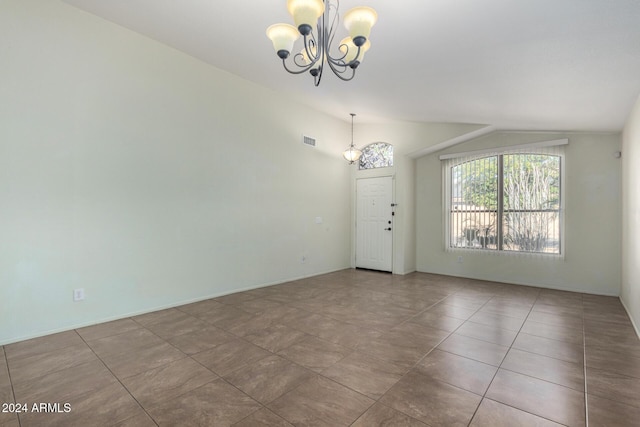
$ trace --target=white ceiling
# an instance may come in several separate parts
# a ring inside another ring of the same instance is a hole
[[[222,69],[279,92],[285,92],[347,122],[351,111],[358,114],[358,121],[402,120],[424,122],[444,121],[488,124],[500,129],[620,131],[640,91],[640,0],[342,0],[341,12],[362,4],[378,10],[379,19],[371,34],[372,46],[353,81],[343,82],[327,71],[319,87],[314,87],[310,76],[286,74],[264,31],[272,23],[292,22],[283,0],[64,0],[70,4],[178,49]],[[341,25],[338,40],[345,31]]]

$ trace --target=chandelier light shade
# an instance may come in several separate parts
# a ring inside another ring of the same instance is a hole
[[[362,36],[365,40],[369,38],[372,26],[377,22],[377,14],[374,9],[367,7],[356,7],[347,12],[344,17],[344,24],[349,33],[350,37],[355,41]]]
[[[351,164],[352,164],[359,160],[362,154],[362,151],[355,147],[353,135],[354,135],[354,127],[353,123],[355,114],[350,112],[351,118],[351,122],[352,140],[350,145],[343,153],[343,157]]]
[[[267,35],[272,41],[274,48],[280,56],[280,52],[289,52],[292,50],[294,43],[299,37],[298,30],[294,26],[287,24],[274,24],[267,29]]]
[[[269,27],[266,32],[278,56],[282,60],[285,70],[292,74],[299,74],[309,71],[314,78],[315,87],[320,84],[323,71],[327,65],[340,80],[351,80],[364,57],[364,53],[370,48],[369,38],[372,26],[377,22],[377,12],[369,7],[356,7],[345,12],[343,22],[350,36],[343,39],[338,46],[332,46],[340,19],[339,10],[339,0],[287,0],[287,8],[293,19],[295,26],[287,24],[276,24]],[[303,49],[298,53],[292,54],[294,43],[301,35],[303,39]]]

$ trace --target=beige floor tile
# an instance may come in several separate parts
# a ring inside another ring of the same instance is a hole
[[[478,323],[484,325],[498,328],[504,330],[509,330],[518,332],[524,322],[524,318],[520,318],[499,314],[483,311],[479,311],[469,318],[470,322]]]
[[[235,424],[233,424],[233,427],[293,427],[293,425],[266,408],[262,408]]]
[[[429,377],[455,386],[480,395],[485,393],[494,376],[497,371],[497,367],[436,349],[431,352],[423,359],[419,363],[416,368],[419,372]]]
[[[244,336],[244,339],[269,351],[276,353],[292,345],[296,341],[307,335],[305,333],[285,325],[277,324]]]
[[[487,303],[492,297],[473,291],[472,292],[466,291],[460,291],[455,294],[449,296],[442,302],[447,305],[460,307],[465,308],[471,310],[475,312]]]
[[[608,399],[639,408],[640,408],[640,380],[637,378],[623,375],[613,372],[587,367],[587,390],[589,394]]]
[[[308,335],[294,342],[292,345],[278,352],[278,354],[298,364],[316,372],[320,372],[337,362],[353,351],[351,349]]]
[[[3,427],[20,427],[19,421],[18,419],[18,415],[14,413],[6,412],[8,413],[0,413],[0,426]]]
[[[416,337],[410,334],[395,332],[387,332],[378,338],[364,342],[358,346],[357,350],[361,353],[368,354],[377,358],[383,360],[393,363],[402,368],[408,370],[418,362],[433,347],[417,340]]]
[[[495,366],[499,366],[508,351],[509,347],[502,346],[474,338],[459,335],[454,333],[440,344],[437,349],[445,351],[475,360],[481,362]]]
[[[87,343],[96,354],[102,359],[111,358],[121,355],[159,345],[164,343],[164,340],[160,338],[145,328],[140,328],[116,335],[112,335],[98,339],[86,341]]]
[[[239,339],[235,339],[221,344],[213,348],[191,356],[199,362],[221,376],[227,375],[235,370],[256,362],[271,355],[271,353],[259,347],[245,341]]]
[[[623,351],[612,347],[595,347],[587,346],[585,350],[587,367],[604,370],[640,379],[640,358],[635,353]]]
[[[235,339],[236,337],[221,329],[209,324],[195,331],[180,335],[171,337],[167,339],[169,343],[181,351],[186,354],[191,355],[207,350],[211,349],[219,345]]]
[[[14,384],[14,393],[19,402],[65,402],[79,395],[90,393],[118,382],[116,378],[100,360],[95,359],[89,362],[51,373],[26,382]]]
[[[562,386],[514,372],[500,369],[497,374],[487,392],[485,397],[499,402],[567,426],[585,426],[585,416],[584,393]]]
[[[177,360],[187,357],[186,355],[166,342],[162,343],[142,349],[107,357],[102,359],[109,369],[120,379],[122,379],[133,376],[151,369],[159,367]]]
[[[262,359],[247,366],[238,369],[224,376],[224,379],[242,391],[261,403],[266,404],[276,399],[305,381],[316,376],[313,372],[295,364],[279,356],[274,355]]]
[[[215,301],[225,304],[235,305],[244,302],[250,301],[256,299],[257,295],[245,292],[240,292],[238,293],[234,293],[220,297],[214,298],[214,302]]]
[[[287,319],[300,315],[300,310],[296,308],[283,305],[280,305],[280,307],[260,313],[256,314],[242,322],[238,322],[234,325],[230,325],[226,328],[229,332],[242,337],[246,335],[257,333],[271,326],[278,324],[286,323]]]
[[[157,427],[157,425],[149,415],[143,412],[138,415],[132,417],[118,423],[113,426],[115,427]]]
[[[147,411],[160,426],[228,426],[241,420],[261,408],[260,404],[223,380],[219,379],[168,401]]]
[[[333,381],[322,377],[316,376],[268,405],[269,409],[296,426],[322,426],[333,427],[350,425],[374,403],[374,401]]]
[[[431,307],[426,311],[430,313],[441,315],[467,320],[476,313],[477,309],[464,307],[465,306],[454,305],[447,299]]]
[[[223,304],[212,299],[204,300],[176,307],[178,310],[196,317],[199,317],[200,314],[205,314],[225,306]]]
[[[528,316],[527,320],[545,324],[581,330],[583,327],[583,321],[582,317],[571,314],[550,313],[538,311],[532,311]]]
[[[450,427],[468,425],[481,400],[481,396],[439,381],[413,370],[405,376],[385,394],[379,402],[419,420],[433,427],[445,426]]]
[[[78,329],[75,331],[85,340],[94,340],[131,331],[133,330],[143,328],[140,324],[129,318],[118,320],[100,324]]]
[[[407,370],[393,363],[375,358],[370,355],[357,352],[354,352],[323,371],[322,375],[330,378],[337,382],[350,388],[373,399],[378,399],[394,384],[399,380]]]
[[[80,336],[74,331],[68,331],[59,333],[6,345],[4,346],[6,355],[6,359],[10,361],[14,359],[24,359],[35,355],[39,355],[72,346],[76,346],[84,344]]]
[[[511,347],[521,350],[546,356],[573,363],[584,364],[584,349],[582,345],[568,343],[551,339],[523,333],[519,333]]]
[[[172,318],[160,321],[147,326],[148,329],[160,337],[166,339],[188,333],[197,332],[209,325],[208,323],[195,317],[176,310],[180,314],[172,317]]]
[[[194,315],[200,319],[225,329],[233,326],[249,319],[253,317],[253,314],[243,311],[232,305],[220,304],[219,306],[210,308],[212,309],[200,312]]]
[[[521,332],[533,335],[574,344],[580,345],[582,346],[584,342],[582,329],[577,329],[569,327],[564,327],[537,322],[527,319],[523,325]]]
[[[166,402],[218,378],[215,374],[190,358],[184,358],[121,380],[129,391],[142,406],[147,409]]]
[[[147,328],[152,325],[165,322],[177,321],[185,317],[185,313],[175,308],[171,308],[162,310],[155,311],[140,315],[132,317],[133,320]]]
[[[24,414],[21,425],[111,425],[118,426],[187,425],[288,426],[296,425],[363,426],[525,426],[584,425],[583,363],[587,365],[589,425],[633,426],[640,415],[640,341],[618,298],[589,295],[420,273],[399,276],[351,269],[207,300],[0,347],[0,401],[26,400],[71,403],[72,413]],[[20,427],[17,415],[0,412],[0,427]]]
[[[394,334],[398,334],[399,337],[404,336],[414,341],[423,350],[427,351],[436,346],[451,334],[446,331],[408,321],[401,324],[393,328],[389,331],[388,335]]]
[[[428,427],[427,425],[407,415],[379,403],[376,403],[359,418],[351,427],[369,427],[373,426],[386,427]]]
[[[627,427],[637,425],[640,420],[640,409],[636,406],[631,406],[604,398],[588,394],[587,398],[589,425],[594,426],[621,427]]]
[[[36,379],[51,373],[63,370],[89,362],[97,360],[96,356],[86,344],[82,344],[69,346],[40,354],[36,353],[24,358],[14,358],[8,360],[9,371],[13,385],[19,384]]]
[[[256,314],[270,311],[281,307],[282,304],[274,301],[261,298],[248,300],[235,304],[236,307],[242,310],[252,314]]]
[[[443,330],[449,332],[453,332],[465,322],[465,320],[439,314],[431,312],[427,310],[418,314],[410,319],[411,322],[434,328]]]
[[[478,339],[500,345],[509,347],[515,339],[517,332],[512,330],[502,329],[495,326],[488,326],[470,321],[466,321],[461,327],[456,330],[455,334]]]
[[[561,427],[562,425],[554,422],[500,403],[489,399],[483,399],[469,427]]]
[[[91,426],[114,425],[131,418],[144,414],[143,410],[119,382],[99,389],[89,393],[85,393],[72,398],[66,403],[70,403],[70,413],[38,413],[30,412],[21,418],[21,424],[28,426],[46,425],[75,426],[82,427]],[[62,404],[63,402],[53,401]]]
[[[584,390],[584,369],[583,365],[564,361],[557,359],[515,349],[510,349],[501,366],[501,368],[516,372],[574,389],[583,392]]]

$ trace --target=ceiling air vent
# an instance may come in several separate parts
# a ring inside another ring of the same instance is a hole
[[[316,146],[316,139],[305,135],[303,135],[302,142],[307,145],[314,147]]]

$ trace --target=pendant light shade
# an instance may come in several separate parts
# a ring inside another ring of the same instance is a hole
[[[353,121],[355,114],[350,112],[351,117],[351,121],[352,139],[350,146],[343,152],[343,157],[351,164],[352,164],[359,160],[363,152],[354,146],[353,136],[354,132]]]
[[[351,164],[356,163],[354,162],[358,161],[362,154],[362,151],[353,146],[348,147],[343,153],[343,155],[346,160]]]

